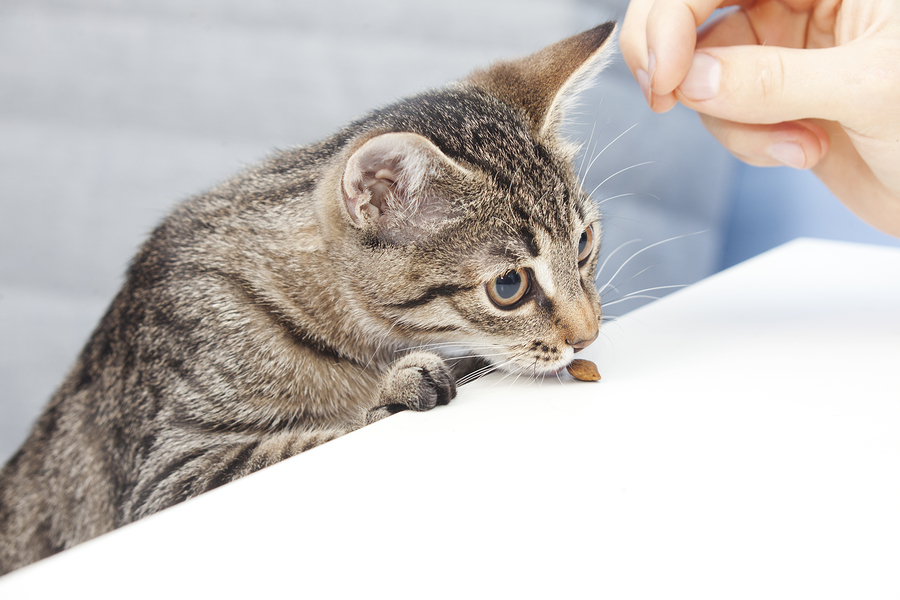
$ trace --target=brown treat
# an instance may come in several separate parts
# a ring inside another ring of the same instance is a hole
[[[601,378],[594,363],[590,361],[582,359],[574,359],[566,368],[569,373],[576,379],[582,381],[599,381]]]

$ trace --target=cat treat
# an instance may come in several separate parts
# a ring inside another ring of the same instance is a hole
[[[566,368],[570,375],[580,381],[599,381],[601,378],[595,364],[589,360],[581,359],[574,359]]]

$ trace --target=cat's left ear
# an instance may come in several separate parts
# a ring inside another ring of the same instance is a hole
[[[468,78],[469,82],[488,91],[493,95],[510,104],[524,109],[531,121],[533,133],[538,136],[555,134],[564,116],[567,102],[576,96],[605,65],[611,41],[616,27],[614,22],[607,22],[589,30],[558,42],[522,59],[497,63],[488,69],[477,71]]]
[[[405,132],[393,132],[379,135],[368,140],[352,154],[346,165],[342,179],[342,191],[347,212],[354,225],[361,229],[375,227],[381,237],[396,242],[405,243],[419,239],[438,229],[442,223],[451,216],[452,206],[437,184],[438,180],[446,180],[448,175],[453,173],[464,174],[466,170],[450,159],[434,144],[421,135]]]

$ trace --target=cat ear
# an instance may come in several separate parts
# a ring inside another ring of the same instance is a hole
[[[417,134],[402,132],[393,132],[379,135],[367,141],[351,155],[346,165],[342,179],[342,190],[347,212],[354,225],[362,229],[375,225],[380,235],[390,240],[405,243],[419,238],[438,228],[441,222],[450,217],[452,207],[447,199],[435,189],[435,179],[451,170],[466,171],[445,155],[432,142]]]
[[[468,81],[486,90],[508,103],[525,109],[532,122],[533,134],[542,135],[554,133],[564,116],[566,101],[577,95],[606,64],[607,47],[615,30],[615,22],[608,22],[594,28],[551,45],[536,53],[518,60],[497,63],[488,69],[475,72]]]

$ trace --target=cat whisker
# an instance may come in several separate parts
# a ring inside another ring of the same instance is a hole
[[[648,288],[628,293],[620,299],[624,299],[635,295],[644,293],[646,292],[664,289],[669,289],[682,288],[687,287],[687,284],[679,284],[675,285],[657,286]]]
[[[510,376],[515,375],[515,379],[511,382],[510,386],[514,385],[518,381],[521,376],[521,372],[516,373],[512,372],[509,372],[500,379],[497,383],[498,384],[502,382],[507,380]]]
[[[578,180],[583,182],[583,177],[582,173],[586,159],[589,153],[584,151],[582,154],[582,159],[578,171]],[[592,125],[592,126],[588,141],[582,148],[590,147],[595,132],[596,126],[596,119]]]
[[[490,386],[491,388],[501,383],[516,373],[509,371],[511,372],[508,372],[496,382],[494,384]],[[522,375],[519,373],[516,379],[513,383],[518,380],[518,376]]]
[[[633,192],[627,193],[620,194],[606,198],[595,203],[599,206],[603,204],[608,201],[624,197],[633,196],[639,196],[644,195],[649,196],[661,202],[662,201],[660,197],[654,194],[645,192]]]
[[[624,285],[630,281],[636,278],[642,274],[647,271],[655,265],[649,265],[643,269],[642,269],[624,281],[617,285],[610,285],[609,290],[602,293],[601,297],[606,294],[610,292],[619,292],[619,287]]]
[[[598,278],[609,261],[619,250],[630,244],[640,242],[640,239],[634,239],[628,241],[621,244],[608,255],[595,274],[595,279]]]
[[[457,381],[457,385],[460,386],[464,385],[489,374],[501,368],[497,365],[492,364],[472,372],[461,378]]]
[[[364,370],[368,370],[372,362],[383,344],[387,339],[394,327],[395,327],[396,323],[392,323],[388,331],[384,333],[375,348],[369,360],[365,365]]]
[[[477,358],[488,359],[494,357],[502,357],[506,355],[503,351],[499,351],[494,353],[481,352],[475,353],[468,353],[460,356],[444,357],[444,360],[457,362],[468,359]]]
[[[628,167],[623,168],[609,176],[598,184],[591,192],[588,196],[593,196],[600,187],[614,177],[622,173],[635,168],[651,164],[654,164],[659,161],[647,161],[635,164]]]
[[[643,295],[638,295],[636,294],[623,297],[613,301],[605,303],[605,306],[611,306],[627,300],[638,299],[646,299],[657,300],[660,298],[655,296]]]
[[[654,243],[639,250],[634,253],[622,263],[610,279],[603,287],[598,290],[598,293],[602,293],[611,283],[615,278],[628,263],[637,256],[644,252],[662,244],[702,233],[706,231],[702,231],[676,236]]]
[[[468,358],[478,358],[487,360],[489,363],[491,358],[499,357],[503,359],[507,357],[507,353],[499,352],[501,353],[489,354],[475,354],[463,357],[459,357],[451,360],[459,361]],[[500,363],[503,365],[507,364],[511,361],[506,361],[508,362]]]
[[[607,149],[633,129],[638,126],[639,122],[634,124],[620,134],[614,139],[605,146],[603,150],[601,150],[598,156],[603,154]]]
[[[463,385],[493,372],[509,362],[496,365],[492,363],[487,365],[468,374],[458,380],[456,385]]]
[[[411,350],[415,351],[422,350],[429,350],[455,348],[467,351],[475,349],[486,349],[503,348],[502,345],[493,343],[471,344],[460,342],[438,342],[414,346],[408,349],[402,349],[395,351],[395,353],[404,352]]]
[[[593,149],[589,152],[582,152],[582,160],[578,172],[578,180],[582,181],[587,172],[583,173],[584,165],[587,158],[595,153],[600,137],[605,129],[606,125],[610,123],[608,118],[598,134],[598,141],[594,143]],[[598,104],[593,121],[590,135],[587,143],[582,146],[582,149],[589,148],[593,140],[597,122],[599,118],[600,109],[605,98],[605,92]]]
[[[631,126],[610,142],[595,156],[589,164],[585,173],[585,178],[589,174],[591,169],[594,164],[607,149],[613,144],[629,132],[636,127],[640,123],[636,123]],[[634,166],[639,166],[638,164]],[[633,168],[632,166],[628,168]]]
[[[513,363],[518,358],[527,354],[527,350],[512,355],[505,361],[495,364],[491,364],[467,375],[457,381],[457,385],[463,385],[472,381],[501,369],[508,365]],[[506,378],[505,376],[501,381]]]
[[[521,373],[518,373],[516,377],[512,383],[510,387],[514,386],[518,381],[521,377]]]

